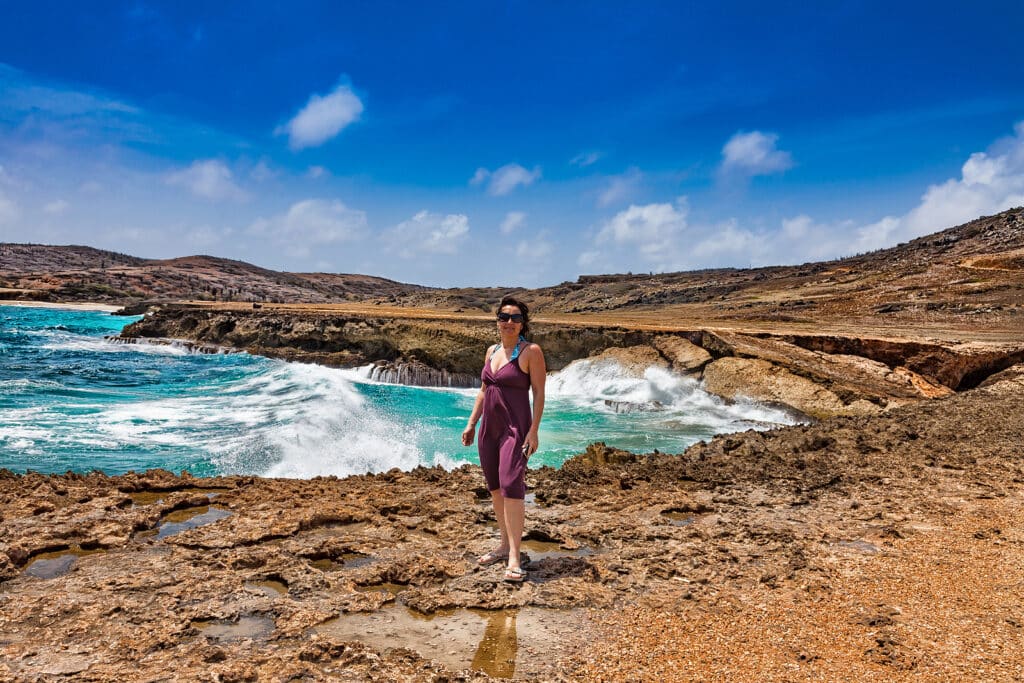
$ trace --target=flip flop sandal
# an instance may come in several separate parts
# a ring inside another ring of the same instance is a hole
[[[509,568],[505,570],[504,577],[504,581],[515,583],[522,583],[525,579],[527,575],[527,572],[521,568]]]
[[[477,564],[481,566],[486,566],[507,560],[508,554],[501,554],[494,551],[491,551],[477,558]]]

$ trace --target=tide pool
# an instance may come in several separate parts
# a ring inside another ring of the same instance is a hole
[[[287,477],[338,476],[438,464],[449,468],[476,461],[476,448],[464,448],[459,440],[477,390],[442,390],[373,383],[367,369],[343,370],[280,361],[242,354],[207,355],[172,346],[117,344],[103,339],[135,320],[99,312],[0,306],[0,466],[18,472],[102,471],[111,474],[157,467],[201,475],[237,473]],[[697,382],[652,367],[641,378],[627,378],[615,364],[583,362],[549,376],[540,452],[531,459],[531,466],[558,465],[596,440],[637,452],[679,452],[695,442],[720,433],[792,423],[783,412],[753,403],[727,404],[701,390]]]

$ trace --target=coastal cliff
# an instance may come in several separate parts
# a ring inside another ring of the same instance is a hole
[[[729,400],[743,396],[783,405],[813,418],[874,413],[909,402],[942,397],[980,384],[985,378],[1024,360],[1024,342],[963,342],[837,335],[748,332],[727,329],[606,322],[548,316],[534,322],[532,338],[543,347],[549,370],[558,371],[579,360],[604,360],[629,365],[632,357],[646,363],[661,362],[674,371],[703,379],[707,390]],[[262,306],[166,305],[126,328],[119,337],[124,341],[182,339],[208,347],[223,347],[283,359],[342,367],[374,365],[373,378],[423,386],[476,386],[485,348],[494,342],[493,323],[478,315],[433,312],[419,315],[414,311],[381,307],[371,311],[340,306],[293,307]]]

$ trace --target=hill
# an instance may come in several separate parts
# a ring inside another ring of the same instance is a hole
[[[511,291],[522,295],[540,313],[636,315],[645,318],[670,317],[685,309],[687,317],[720,320],[796,323],[827,319],[855,321],[883,317],[890,322],[939,323],[953,319],[962,323],[1024,316],[1024,209],[1016,208],[939,232],[887,249],[833,261],[750,269],[725,268],[675,273],[588,275],[558,285],[530,290],[492,287],[437,289],[365,275],[277,272],[243,262],[209,256],[193,256],[164,260],[150,260],[79,246],[0,244],[0,289],[0,297],[68,301],[107,301],[121,303],[184,300],[323,304],[361,302],[453,312],[491,310],[502,294]]]
[[[0,289],[0,298],[60,301],[105,301],[128,304],[146,301],[202,300],[209,301],[263,301],[324,303],[409,294],[425,288],[365,275],[278,272],[240,261],[202,255],[160,260],[138,258],[88,247],[11,244],[0,244]]]

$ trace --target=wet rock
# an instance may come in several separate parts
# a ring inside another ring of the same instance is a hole
[[[631,377],[642,378],[648,368],[655,367],[668,368],[668,363],[653,347],[646,345],[637,345],[628,347],[614,347],[608,348],[598,354],[587,359],[582,362],[595,363],[610,362],[616,364],[620,372],[626,376]]]
[[[526,583],[506,584],[500,566],[480,567],[472,560],[497,542],[488,502],[473,494],[482,485],[479,468],[397,470],[377,475],[299,480],[229,477],[207,480],[158,472],[120,476],[1,474],[4,518],[0,549],[0,677],[29,680],[61,675],[102,680],[152,680],[172,671],[181,679],[226,678],[268,679],[483,680],[484,673],[452,672],[429,651],[369,645],[316,629],[343,615],[372,616],[413,607],[421,624],[444,618],[447,609],[589,610],[616,615],[624,605],[646,602],[709,616],[758,594],[818,596],[866,562],[883,558],[923,526],[942,527],[962,501],[1020,495],[1023,378],[1015,377],[937,401],[897,407],[878,415],[835,417],[816,424],[720,436],[677,454],[632,454],[598,442],[563,466],[529,471],[528,484],[538,503],[527,510]],[[859,644],[863,658],[892,667],[913,666],[916,654],[905,637],[908,619],[883,605],[865,609],[858,627],[872,629],[879,638]],[[230,516],[167,538],[144,537],[167,515],[205,501],[211,491]],[[45,580],[22,572],[31,558],[87,540],[119,539],[129,539],[76,557],[73,570]],[[573,616],[574,629],[545,644],[543,659],[553,668],[531,674],[537,680],[570,680],[560,662],[593,635]],[[1005,524],[981,520],[967,534],[972,549],[1015,548],[1018,534]],[[1020,616],[1009,607],[997,616],[1007,631]],[[208,621],[226,629],[208,638],[197,625]],[[145,495],[146,504],[136,504],[126,491]],[[259,582],[275,582],[284,589],[262,590]],[[472,661],[473,653],[457,652],[457,661]],[[682,525],[665,513],[687,515]],[[46,501],[54,509],[32,515]]]

